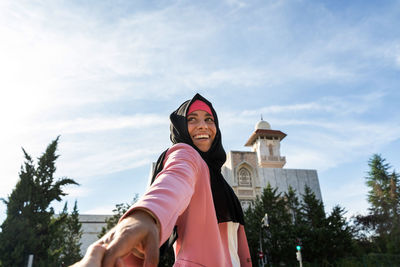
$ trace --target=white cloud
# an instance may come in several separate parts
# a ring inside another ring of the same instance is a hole
[[[154,114],[136,114],[132,116],[107,116],[84,118],[83,117],[70,120],[64,121],[47,122],[42,125],[36,125],[38,130],[46,130],[57,131],[64,134],[91,133],[95,132],[115,130],[122,129],[140,129],[154,127],[162,125],[163,126],[168,126],[168,121],[166,116],[161,116]],[[34,127],[31,128],[33,131]]]
[[[246,110],[240,113],[243,116],[252,116],[260,114],[268,115],[271,114],[282,114],[296,112],[321,112],[328,113],[335,116],[342,115],[340,116],[351,114],[361,114],[371,109],[375,105],[381,101],[387,95],[382,92],[372,92],[364,95],[349,95],[342,97],[322,97],[314,101],[306,103],[298,103],[287,105],[275,105],[252,110]],[[300,125],[305,123],[300,121]],[[290,122],[295,122],[295,119]]]
[[[304,166],[322,171],[336,167],[341,164],[349,162],[363,155],[369,155],[381,150],[381,148],[399,139],[400,137],[400,125],[394,125],[393,122],[378,124],[380,123],[368,123],[349,120],[347,121],[337,121],[328,123],[315,121],[311,121],[307,123],[304,122],[304,126],[301,131],[297,132],[295,136],[292,135],[291,146],[286,145],[285,151],[290,157],[290,161],[288,158],[288,166],[295,167]],[[308,131],[306,127],[312,125],[317,125],[328,130],[319,130],[312,126]]]
[[[282,144],[282,153],[287,156],[287,168],[309,168],[323,171],[334,168],[341,164],[349,162],[358,157],[374,153],[389,144],[400,138],[400,125],[396,117],[388,117],[383,120],[372,121],[358,118],[374,109],[388,97],[385,93],[373,92],[373,93],[340,97],[322,97],[308,103],[294,103],[290,105],[275,105],[223,115],[224,125],[230,134],[230,128],[243,124],[248,124],[257,114],[269,115],[267,121],[272,125],[272,129],[290,129],[290,138]]]
[[[77,198],[86,196],[90,194],[91,192],[91,190],[85,187],[77,186],[73,185],[69,185],[64,191],[68,196],[70,198]]]
[[[68,150],[64,155],[64,157],[68,157],[68,161],[62,163],[59,167],[59,173],[64,173],[71,177],[78,177],[80,181],[90,178],[93,179],[100,175],[104,175],[124,170],[137,168],[143,166],[150,166],[150,164],[156,157],[157,153],[161,153],[159,150],[155,151],[150,149],[135,149],[132,147],[128,149],[118,148],[107,150],[104,146],[91,151],[85,151],[84,153],[77,151],[73,151],[72,154],[67,154]],[[125,151],[127,150],[134,150],[132,151]],[[96,143],[92,144],[96,146]]]

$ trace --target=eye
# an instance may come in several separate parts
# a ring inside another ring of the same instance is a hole
[[[209,117],[204,120],[207,122],[214,122],[214,119],[211,117]]]
[[[188,117],[187,120],[187,122],[191,122],[195,121],[195,117]]]

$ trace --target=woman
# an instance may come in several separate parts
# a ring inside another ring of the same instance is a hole
[[[177,238],[174,245],[175,257],[175,266],[209,266],[213,267],[228,266],[251,266],[251,261],[244,229],[243,213],[239,202],[231,187],[227,183],[221,173],[221,168],[226,159],[226,155],[222,145],[217,115],[210,102],[197,93],[192,99],[185,102],[170,116],[171,124],[171,140],[174,145],[162,154],[157,163],[153,183],[143,197],[130,208],[122,217],[118,225],[102,239],[108,245],[103,260],[103,266],[107,267],[122,266],[156,266],[158,261],[159,253],[158,247],[165,242],[176,227]],[[122,259],[125,264],[118,263]]]

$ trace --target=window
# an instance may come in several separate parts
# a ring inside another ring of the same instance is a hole
[[[249,171],[245,168],[241,168],[238,173],[239,179],[238,178],[239,183],[239,186],[246,186],[250,187],[252,186],[251,179],[251,175]]]

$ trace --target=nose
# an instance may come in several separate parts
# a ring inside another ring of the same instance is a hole
[[[208,128],[208,126],[205,120],[200,120],[199,124],[198,125],[199,128],[206,128],[204,129]]]

